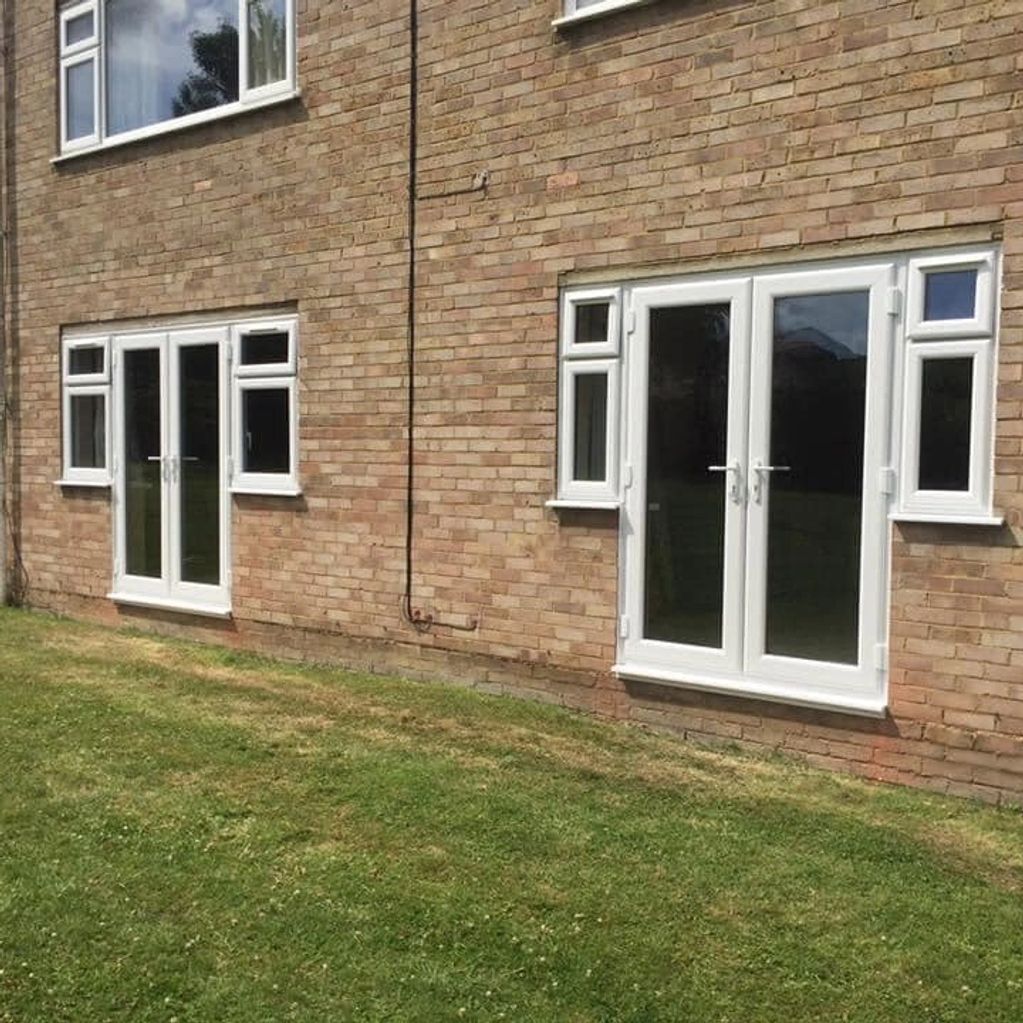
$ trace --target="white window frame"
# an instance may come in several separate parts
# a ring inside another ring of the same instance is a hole
[[[902,404],[898,439],[899,471],[898,504],[891,517],[898,521],[940,522],[970,524],[997,524],[1003,520],[993,510],[995,406],[997,371],[998,286],[1000,266],[998,249],[990,247],[968,248],[912,257],[908,259],[902,382]],[[922,398],[921,387],[924,362],[941,358],[971,358],[973,362],[971,411],[969,489],[962,491],[923,490],[918,487]],[[923,318],[926,277],[927,272],[972,269],[978,271],[974,317],[954,320],[928,321]]]
[[[605,15],[626,8],[638,6],[651,2],[651,0],[596,0],[592,3],[582,3],[578,0],[564,0],[563,15],[552,23],[555,28],[572,25],[578,22]]]
[[[569,290],[562,294],[561,356],[566,359],[612,358],[620,355],[621,317],[621,289],[602,287]],[[604,343],[577,344],[575,339],[577,311],[580,306],[604,303],[609,304],[608,333]]]
[[[81,2],[70,5],[62,9],[60,13],[60,47],[62,55],[66,57],[97,46],[99,39],[99,26],[96,8],[97,0],[83,0]],[[67,43],[67,27],[68,23],[86,14],[92,13],[93,19],[93,36],[72,44]]]
[[[276,318],[239,324],[232,329],[232,436],[230,466],[230,488],[232,493],[277,496],[299,496],[301,492],[298,463],[299,453],[299,427],[297,373],[297,321],[292,318]],[[289,397],[289,421],[287,425],[289,446],[289,473],[257,473],[244,471],[244,447],[242,403],[244,393],[253,390],[287,390]],[[253,335],[286,332],[289,336],[288,361],[284,363],[243,366],[241,360],[243,338]]]
[[[910,260],[907,293],[907,335],[914,340],[926,340],[948,338],[959,338],[991,334],[994,328],[994,303],[995,253],[990,249],[944,253]],[[974,317],[950,320],[926,320],[924,314],[927,273],[945,271],[976,270],[977,282]]]
[[[245,111],[289,100],[298,95],[297,78],[297,37],[295,0],[285,0],[286,48],[286,72],[283,80],[254,88],[248,86],[248,22],[249,0],[238,0],[239,52],[239,99],[234,102],[117,134],[108,134],[106,123],[106,73],[104,21],[106,0],[84,0],[61,9],[58,18],[60,65],[59,103],[60,129],[60,155],[57,159],[124,144],[236,115]],[[67,139],[67,120],[68,106],[66,68],[90,59],[95,61],[94,88],[94,135],[73,140]],[[67,21],[90,11],[94,14],[94,39],[65,47]]]
[[[974,340],[926,342],[911,342],[907,345],[902,433],[900,518],[919,517],[938,521],[977,518],[992,518],[992,439],[994,422],[993,403],[993,338]],[[926,362],[952,358],[972,360],[969,477],[969,488],[964,491],[945,491],[923,490],[918,487],[922,401],[922,385],[923,367]]]
[[[586,360],[566,361],[562,367],[560,406],[562,412],[559,434],[558,457],[558,472],[561,483],[558,496],[559,502],[579,507],[609,505],[618,506],[618,452],[620,375],[618,359],[590,359]],[[574,479],[575,453],[576,384],[578,377],[586,375],[601,376],[606,379],[607,394],[605,479],[599,481]]]
[[[70,338],[63,340],[63,372],[65,381],[68,386],[73,386],[97,384],[108,384],[110,380],[110,354],[109,337],[96,337]],[[84,349],[99,349],[103,351],[103,369],[100,373],[88,374],[76,374],[71,371],[71,355],[73,351]]]
[[[93,148],[99,145],[102,136],[101,117],[101,83],[102,71],[100,46],[101,30],[99,5],[102,0],[86,0],[63,8],[59,13],[58,23],[60,60],[59,64],[60,124],[61,152],[70,153]],[[69,107],[67,91],[68,72],[72,67],[89,62],[93,62],[93,132],[89,135],[73,139],[68,138],[68,123]],[[66,45],[66,32],[68,23],[78,17],[91,13],[93,18],[93,34],[91,38],[70,45]]]
[[[62,340],[62,474],[58,484],[65,486],[110,487],[112,480],[110,358],[109,337],[84,337]],[[103,468],[85,468],[72,466],[71,401],[73,396],[102,396],[104,404],[104,458],[105,464]],[[103,372],[90,374],[72,374],[70,368],[71,351],[89,348],[103,350]]]
[[[259,377],[287,375],[295,375],[297,368],[296,337],[296,322],[292,319],[273,319],[253,322],[237,326],[234,331],[235,345],[235,374],[239,377]],[[288,338],[288,353],[284,363],[244,364],[242,360],[244,338],[256,336],[268,334],[286,334]]]
[[[560,368],[557,467],[557,496],[546,505],[554,508],[613,509],[620,505],[619,476],[619,451],[621,391],[620,361],[622,324],[621,289],[617,287],[568,288],[562,293],[560,309]],[[581,375],[605,375],[607,380],[607,422],[605,478],[601,481],[579,480],[574,479],[575,398],[576,378]],[[607,336],[603,342],[577,344],[575,340],[577,312],[580,306],[604,303],[609,307]]]

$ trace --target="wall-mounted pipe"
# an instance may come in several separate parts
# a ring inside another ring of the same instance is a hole
[[[474,632],[480,627],[479,617],[472,617],[465,623],[445,619],[417,606],[414,599],[415,456],[416,360],[416,281],[417,259],[418,157],[419,41],[418,0],[410,0],[409,19],[409,90],[407,212],[407,228],[408,248],[406,319],[407,363],[407,410],[406,433],[407,439],[405,553],[405,582],[402,610],[403,618],[419,632],[428,632],[436,625],[457,631]],[[476,174],[470,187],[421,197],[426,200],[485,190],[490,178],[487,171]]]

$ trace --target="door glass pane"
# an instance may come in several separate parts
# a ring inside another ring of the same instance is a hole
[[[976,268],[963,270],[939,271],[928,272],[925,276],[924,319],[928,321],[971,319],[975,316],[977,275]]]
[[[973,358],[926,359],[922,364],[918,487],[923,490],[968,491],[970,486],[970,462],[973,372]]]
[[[287,77],[287,44],[285,0],[248,0],[248,78],[249,88],[254,89],[264,85],[282,81]]]
[[[652,310],[650,323],[644,636],[649,639],[717,648],[722,646],[726,493],[726,475],[707,470],[726,461],[729,375],[730,309],[728,303]]]
[[[245,389],[242,394],[243,472],[251,473],[268,473],[285,474],[290,472],[290,394],[287,388]]]
[[[125,484],[125,526],[126,572],[130,575],[158,578],[162,577],[162,510],[160,353],[158,349],[124,351]]]
[[[70,401],[71,468],[105,468],[106,429],[105,396],[97,394],[71,394]]]
[[[868,291],[787,297],[776,300],[774,305],[770,453],[771,464],[780,468],[767,478],[764,500],[768,502],[766,624],[766,653],[854,665],[858,660],[861,540],[869,295]]]
[[[239,94],[238,0],[178,0],[156,4],[149,0],[105,0],[107,124],[109,134],[114,135],[238,101]]]
[[[607,425],[608,377],[606,373],[580,373],[575,375],[574,382],[575,389],[574,464],[573,479],[579,481],[605,481],[607,474]]]
[[[181,578],[184,582],[220,585],[221,513],[220,442],[220,366],[218,345],[181,346],[180,351],[180,394],[181,462],[180,466]]]
[[[66,139],[70,141],[91,137],[95,132],[95,60],[89,59],[68,66],[65,71],[66,79]]]

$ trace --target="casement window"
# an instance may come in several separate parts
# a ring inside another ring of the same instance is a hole
[[[565,292],[562,303],[561,376],[558,460],[558,497],[552,504],[585,507],[615,506],[618,496],[619,373],[618,359],[620,342],[620,297],[618,289],[603,288]]]
[[[296,336],[294,320],[276,320],[245,324],[235,328],[233,347],[233,399],[232,490],[237,493],[298,494],[297,470]]]
[[[984,249],[910,259],[908,271],[899,506],[897,517],[926,520],[983,520],[992,518],[994,397],[996,364],[996,300],[997,262],[994,250]]]
[[[295,0],[183,0],[155,5],[148,0],[83,0],[61,8],[59,18],[61,149],[65,154],[144,137],[289,97],[295,93]]]
[[[110,482],[110,435],[109,422],[110,390],[109,343],[106,337],[78,339],[64,342],[62,352],[63,392],[62,409],[63,431],[63,467],[61,483],[70,486],[108,486]]]

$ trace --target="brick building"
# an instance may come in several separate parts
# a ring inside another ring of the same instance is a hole
[[[512,0],[499,6],[476,0],[163,0],[22,0],[5,6],[4,143],[7,580],[13,597],[30,605],[374,669],[456,679],[712,739],[784,749],[836,769],[1004,801],[1023,799],[1023,74],[1020,0]]]

